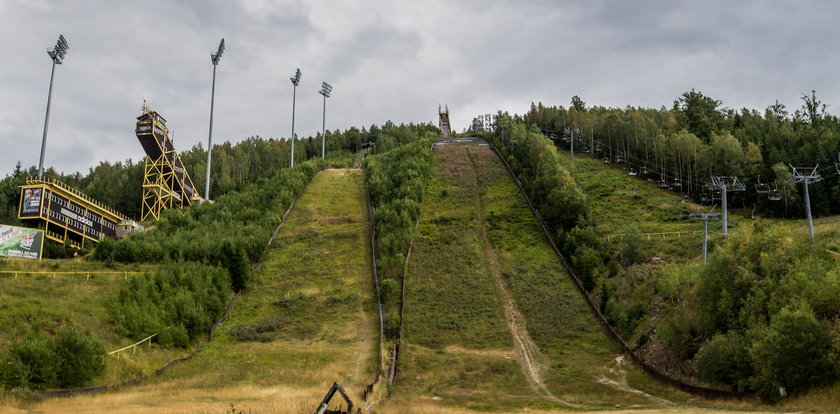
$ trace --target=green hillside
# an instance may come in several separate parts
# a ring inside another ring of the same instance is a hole
[[[507,410],[527,408],[590,409],[614,407],[617,403],[650,408],[668,406],[668,402],[647,393],[662,393],[661,388],[640,376],[634,368],[620,361],[618,348],[607,339],[547,244],[527,206],[496,156],[487,147],[448,145],[435,148],[432,178],[427,188],[420,223],[407,266],[404,337],[398,384],[392,401],[385,406],[388,412],[417,409],[441,410],[458,407],[485,410]],[[681,400],[686,397],[667,391],[668,399]]]

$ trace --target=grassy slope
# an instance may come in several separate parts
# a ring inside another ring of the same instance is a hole
[[[44,274],[22,273],[16,276],[12,274],[0,274],[0,334],[0,350],[5,350],[15,341],[33,331],[52,335],[61,324],[71,324],[89,332],[109,351],[125,347],[134,342],[116,333],[105,304],[119,290],[123,278],[135,275],[118,273],[153,270],[155,266],[141,265],[117,265],[109,268],[98,262],[55,260],[32,261],[13,259],[8,259],[0,262],[0,270],[7,271],[38,272],[113,272],[106,274]],[[161,348],[156,345],[146,345],[134,352],[130,351],[108,357],[105,372],[93,380],[92,385],[110,384],[151,372],[170,360],[185,355],[186,351],[179,349]]]
[[[667,260],[662,266],[646,263],[635,266],[642,271],[635,271],[633,277],[640,279],[630,284],[657,283],[658,287],[671,286],[693,282],[682,278],[685,273],[676,270],[680,268],[700,266],[702,222],[680,218],[682,212],[700,208],[707,212],[711,207],[697,205],[669,190],[661,190],[654,183],[628,176],[625,171],[615,166],[604,166],[601,162],[586,155],[576,154],[574,168],[576,178],[591,199],[599,233],[604,236],[625,233],[630,228],[636,226],[642,232],[698,232],[694,234],[643,237],[646,257],[658,256]],[[701,404],[710,407],[743,409],[748,408],[763,411],[794,410],[833,412],[840,397],[840,384],[823,389],[814,390],[804,395],[789,399],[773,407],[757,405],[755,401],[738,403],[719,401],[709,401]],[[814,218],[815,233],[818,241],[830,246],[840,246],[840,227],[836,217]],[[784,227],[790,233],[804,233],[808,230],[805,220],[787,220],[758,218],[757,221]],[[736,234],[742,230],[738,227],[754,222],[749,217],[750,211],[736,210],[730,212],[730,234]],[[721,238],[720,220],[710,222],[710,252]],[[635,381],[651,381],[640,375],[629,377],[631,386]],[[620,241],[613,238],[613,249],[619,249]],[[654,292],[643,288],[638,290],[650,295]],[[657,301],[663,299],[654,297],[646,299]]]
[[[373,379],[378,343],[377,320],[370,261],[369,231],[362,172],[358,170],[327,170],[318,174],[298,201],[270,251],[249,292],[241,298],[231,319],[225,323],[211,343],[191,361],[174,367],[166,375],[147,384],[104,395],[46,401],[37,408],[52,412],[161,412],[222,412],[234,404],[240,411],[305,413],[314,409],[334,380],[340,382],[358,405],[363,386]],[[239,341],[230,333],[240,326],[248,326],[272,318],[283,321],[269,333],[276,338],[269,342]]]
[[[464,407],[490,410],[563,406],[530,386],[513,356],[511,337],[503,319],[501,306],[489,271],[479,228],[483,226],[498,257],[502,274],[520,312],[526,317],[528,330],[544,356],[544,380],[549,391],[560,400],[590,408],[607,408],[618,402],[640,406],[658,406],[660,402],[640,394],[622,391],[627,368],[623,366],[611,373],[618,350],[603,334],[542,237],[536,222],[501,165],[488,148],[445,146],[436,148],[433,177],[427,189],[420,225],[408,266],[405,327],[406,345],[401,356],[402,368],[393,408],[399,410],[412,406]],[[597,380],[602,377],[619,383],[618,387],[599,384]],[[478,196],[483,210],[478,215]],[[675,393],[668,398],[685,398]],[[645,387],[658,387],[646,381]],[[631,377],[638,374],[629,368]]]

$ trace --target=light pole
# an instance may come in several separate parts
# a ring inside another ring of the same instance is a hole
[[[210,192],[211,159],[212,145],[213,119],[216,69],[225,47],[224,37],[222,38],[216,54],[211,54],[211,61],[213,65],[213,74],[211,92],[211,100],[210,117],[207,159],[205,183],[205,200],[210,200],[209,196]]]
[[[290,158],[290,167],[294,167],[294,153],[295,135],[294,131],[295,111],[295,106],[296,88],[299,84],[301,76],[301,72],[299,68],[297,68],[295,74],[290,79],[293,84],[293,102],[292,125],[291,145]]]
[[[55,65],[62,63],[69,47],[67,41],[61,34],[53,50],[48,50],[47,52],[53,62],[52,66],[45,120],[39,164],[38,174],[38,178],[41,179],[43,175],[43,167],[45,155],[45,147],[46,143],[52,94],[55,69]]]
[[[326,82],[322,82],[322,89],[317,92],[323,96],[323,106],[322,129],[322,159],[326,158],[325,157],[325,106],[326,98],[330,97],[330,95],[332,90],[332,86]]]

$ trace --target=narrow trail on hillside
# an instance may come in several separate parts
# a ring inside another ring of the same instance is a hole
[[[501,298],[507,326],[514,340],[514,354],[524,373],[529,383],[541,392],[551,401],[569,408],[586,408],[586,406],[569,402],[561,399],[552,394],[547,388],[542,378],[544,368],[544,362],[547,358],[541,354],[538,347],[528,333],[524,315],[517,309],[515,301],[502,275],[498,256],[492,245],[486,230],[485,221],[481,198],[480,189],[481,184],[473,156],[467,148],[467,154],[471,163],[477,189],[476,198],[476,217],[479,224],[478,228],[483,242],[485,254],[489,265],[489,269]]]

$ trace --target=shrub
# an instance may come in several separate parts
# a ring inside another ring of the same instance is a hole
[[[696,359],[696,365],[701,378],[705,381],[713,383],[724,384],[731,386],[740,392],[745,391],[748,385],[748,380],[752,373],[751,361],[749,355],[749,342],[737,333],[717,334],[713,339],[698,352]]]
[[[8,387],[16,386],[40,389],[46,388],[56,383],[58,378],[58,368],[57,359],[53,349],[45,338],[38,336],[30,336],[15,344],[11,347],[8,358],[12,363],[4,374],[4,381]]]
[[[121,289],[109,305],[112,317],[120,333],[138,340],[157,332],[156,341],[163,344],[185,347],[197,336],[208,332],[213,323],[224,311],[229,294],[231,281],[224,269],[217,267],[188,262],[161,265],[154,274],[148,274],[130,280],[127,286]]]
[[[12,345],[8,353],[0,356],[0,379],[7,388],[26,388],[39,389],[59,387],[64,388],[82,386],[105,369],[104,348],[88,334],[68,325],[59,327],[57,334],[53,339],[33,334]]]
[[[58,386],[64,388],[83,386],[105,369],[104,355],[105,351],[101,343],[95,340],[88,334],[68,325],[64,325],[60,328],[56,337],[50,344],[56,359],[58,367]]]
[[[785,387],[788,393],[793,393],[837,379],[838,370],[836,366],[837,352],[832,343],[832,337],[825,325],[818,320],[808,305],[790,305],[772,317],[769,327],[757,330],[750,351],[755,375],[750,383],[760,397],[773,401],[779,399],[779,387]]]

